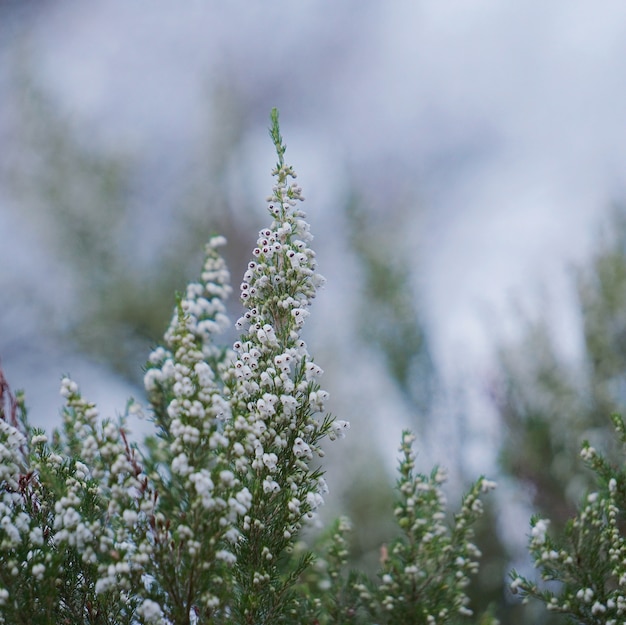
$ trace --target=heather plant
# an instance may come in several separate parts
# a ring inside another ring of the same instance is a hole
[[[617,464],[613,464],[586,441],[581,448],[581,457],[594,474],[597,488],[583,498],[576,516],[567,523],[563,531],[553,535],[550,529],[550,520],[536,516],[531,519],[531,530],[529,538],[529,551],[543,583],[537,583],[513,570],[511,588],[527,601],[532,598],[541,600],[549,611],[567,615],[570,622],[592,625],[616,625],[626,620],[626,543],[623,530],[624,514],[626,510],[626,471]],[[626,425],[620,416],[613,415],[612,420],[620,442],[626,445]]]
[[[130,401],[125,416],[117,421],[101,419],[95,405],[84,399],[76,382],[65,375],[60,388],[65,401],[61,427],[50,435],[29,425],[22,395],[15,396],[0,376],[0,623],[52,623],[189,625],[193,624],[356,623],[430,624],[454,622],[471,614],[465,589],[481,555],[472,541],[472,523],[482,514],[481,495],[494,485],[481,477],[469,490],[458,513],[451,520],[441,486],[446,478],[438,468],[429,476],[414,473],[413,435],[403,434],[395,515],[401,534],[381,549],[381,573],[375,581],[358,572],[346,572],[348,520],[338,519],[317,556],[302,541],[327,491],[320,460],[325,454],[321,443],[342,438],[350,424],[326,413],[327,392],[320,387],[322,368],[314,361],[301,334],[311,303],[324,280],[318,273],[308,224],[300,207],[303,198],[293,168],[284,162],[285,148],[274,109],[270,132],[278,158],[273,174],[275,182],[267,204],[271,224],[261,231],[239,288],[244,311],[235,324],[239,337],[232,346],[219,346],[218,337],[229,325],[224,302],[231,290],[228,271],[219,252],[223,237],[210,238],[201,278],[180,295],[162,345],[152,350],[145,370],[146,408]],[[153,422],[155,433],[139,444],[130,441],[125,417],[144,411]]]

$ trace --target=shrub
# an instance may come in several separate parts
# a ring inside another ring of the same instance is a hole
[[[318,273],[308,225],[300,205],[303,198],[292,167],[284,163],[285,148],[274,109],[270,133],[279,159],[272,173],[275,181],[267,206],[271,222],[260,234],[239,289],[245,310],[235,324],[240,337],[232,347],[219,346],[215,338],[229,326],[224,302],[231,290],[228,271],[218,251],[224,238],[210,238],[200,281],[189,284],[178,302],[162,345],[152,351],[145,370],[145,386],[154,433],[139,445],[129,440],[123,417],[119,422],[100,419],[96,406],[83,398],[76,382],[66,375],[60,388],[65,401],[62,427],[50,436],[28,424],[22,396],[13,396],[3,376],[0,382],[0,621],[6,623],[164,624],[393,623],[446,623],[471,614],[465,590],[480,554],[472,541],[472,524],[482,513],[480,496],[494,485],[481,477],[470,489],[459,512],[450,521],[441,487],[446,475],[438,468],[428,476],[415,473],[411,433],[403,434],[395,514],[401,534],[386,547],[381,547],[381,571],[377,580],[345,571],[347,519],[337,520],[317,558],[301,544],[303,528],[314,518],[327,490],[319,460],[324,456],[322,441],[342,438],[350,424],[325,413],[328,393],[320,387],[321,370],[300,335],[314,297],[324,280]],[[130,401],[126,414],[143,408]]]

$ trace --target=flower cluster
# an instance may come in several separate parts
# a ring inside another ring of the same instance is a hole
[[[63,495],[57,497],[54,505],[55,517],[51,539],[55,545],[65,545],[77,550],[84,567],[89,566],[91,575],[89,587],[89,602],[95,612],[112,599],[118,606],[116,616],[117,622],[131,622],[134,610],[143,595],[134,589],[141,589],[144,566],[150,557],[151,547],[136,538],[146,529],[146,518],[153,513],[154,499],[138,453],[128,442],[123,420],[118,423],[100,419],[96,406],[83,398],[76,382],[65,376],[61,384],[61,393],[66,403],[63,414],[63,434],[55,433],[53,447],[41,440],[37,451],[39,458],[33,465],[43,485],[52,482],[55,471],[62,480]]]
[[[550,520],[534,517],[531,521],[529,550],[544,582],[559,581],[562,585],[562,592],[556,593],[513,571],[510,587],[514,593],[518,593],[527,600],[533,596],[545,603],[548,610],[566,614],[582,623],[602,623],[608,625],[623,623],[626,618],[626,544],[621,525],[626,505],[626,472],[611,465],[598,451],[585,442],[580,455],[599,478],[601,486],[599,490],[588,494],[583,501],[578,515],[568,523],[562,536],[555,537],[549,532]],[[620,416],[614,416],[613,421],[622,443],[626,442],[626,427]]]
[[[61,390],[66,399],[63,432],[55,432],[51,445],[45,432],[29,427],[23,411],[19,428],[0,419],[0,430],[7,435],[0,443],[3,467],[12,470],[3,472],[1,520],[4,535],[0,541],[0,593],[3,605],[0,615],[2,622],[19,623],[25,618],[30,622],[81,622],[95,617],[110,598],[102,584],[107,575],[115,577],[115,582],[127,592],[141,581],[133,562],[131,542],[126,550],[116,536],[114,519],[115,493],[128,493],[131,487],[140,492],[142,485],[133,464],[133,455],[129,447],[120,442],[119,429],[98,422],[96,408],[81,399],[76,383],[64,377]],[[128,595],[122,603],[118,592],[109,614],[119,624],[131,622],[134,600]]]
[[[446,479],[445,472],[436,467],[429,476],[415,473],[415,458],[411,447],[415,436],[404,431],[401,446],[400,477],[397,484],[398,499],[394,511],[400,535],[389,544],[381,546],[379,571],[377,582],[355,571],[345,572],[348,556],[348,535],[352,528],[348,520],[341,518],[333,526],[316,566],[307,581],[310,587],[320,590],[318,617],[320,622],[328,625],[337,623],[407,625],[428,625],[454,623],[472,615],[466,590],[471,576],[477,572],[480,551],[473,542],[473,526],[483,513],[481,497],[495,487],[495,483],[480,477],[465,495],[461,508],[450,523],[446,499],[442,489]],[[489,614],[482,614],[479,623],[497,625],[498,621]]]

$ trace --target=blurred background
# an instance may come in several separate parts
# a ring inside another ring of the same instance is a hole
[[[355,518],[354,563],[374,570],[380,546],[393,531],[391,490],[401,429],[416,430],[419,470],[427,474],[435,463],[449,468],[451,502],[482,472],[500,483],[477,541],[485,554],[474,592],[476,610],[490,607],[506,623],[549,623],[542,610],[521,607],[503,586],[511,565],[531,573],[524,551],[529,515],[535,511],[564,524],[590,480],[577,455],[583,438],[613,454],[609,417],[626,400],[626,5],[621,2],[539,2],[368,0],[275,2],[194,0],[188,2],[0,0],[0,358],[11,386],[25,389],[32,423],[50,428],[59,423],[59,378],[69,373],[107,417],[123,413],[128,396],[142,400],[142,365],[169,322],[176,292],[199,274],[204,242],[214,231],[228,236],[227,257],[236,286],[266,215],[274,155],[267,131],[271,107],[280,109],[282,132],[304,191],[320,269],[329,282],[316,301],[305,334],[311,351],[324,370],[333,413],[353,423],[348,438],[329,449],[330,516],[344,512]],[[235,297],[230,304],[235,317],[240,309]]]

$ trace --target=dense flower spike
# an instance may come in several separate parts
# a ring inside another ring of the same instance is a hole
[[[231,440],[224,434],[225,423],[231,420],[230,405],[224,394],[223,376],[231,358],[230,351],[217,346],[214,339],[229,326],[224,300],[230,294],[229,273],[217,249],[225,243],[224,237],[212,237],[206,248],[206,258],[200,282],[188,285],[165,335],[165,346],[156,348],[150,357],[145,377],[145,384],[159,431],[153,446],[154,453],[148,460],[151,481],[156,499],[155,513],[150,523],[154,556],[150,562],[154,567],[145,571],[155,580],[167,580],[167,584],[153,582],[147,602],[142,604],[141,613],[147,622],[153,622],[162,611],[165,619],[178,622],[193,613],[207,618],[226,609],[225,600],[230,594],[226,571],[236,560],[234,549],[239,536],[238,521],[250,508],[251,494],[235,473],[243,449],[236,436]]]
[[[323,415],[328,393],[320,388],[318,381],[323,371],[311,358],[301,332],[317,290],[325,281],[316,271],[315,253],[310,247],[312,236],[300,205],[303,199],[294,169],[283,162],[285,147],[279,132],[277,114],[273,113],[271,133],[277,151],[278,162],[273,172],[275,183],[267,208],[272,220],[270,226],[261,230],[240,287],[240,296],[247,309],[235,324],[241,337],[233,346],[235,357],[225,377],[229,393],[232,420],[225,423],[224,433],[231,441],[240,441],[242,454],[237,465],[237,475],[252,493],[251,506],[241,527],[242,538],[237,545],[237,552],[243,561],[254,563],[254,575],[249,575],[239,567],[240,605],[237,610],[246,621],[256,622],[254,615],[273,610],[273,604],[292,580],[284,578],[280,572],[282,555],[288,550],[304,522],[313,518],[327,491],[320,470],[310,466],[316,457],[322,457],[321,441],[335,432],[332,418]],[[344,421],[340,429],[349,427]]]
[[[293,180],[296,175],[292,168],[280,162],[273,174],[277,180],[267,208],[274,219],[270,227],[261,231],[253,254],[256,259],[250,262],[241,285],[241,298],[248,309],[235,325],[241,332],[241,338],[233,345],[236,356],[228,376],[233,414],[237,416],[232,426],[246,431],[246,450],[255,456],[251,469],[271,471],[266,459],[290,450],[296,458],[311,459],[314,453],[320,453],[319,440],[329,432],[329,423],[320,424],[314,415],[323,411],[329,393],[320,389],[317,381],[324,371],[312,361],[300,333],[317,288],[324,280],[315,270],[315,254],[308,245],[312,237],[303,211],[298,208],[298,202],[303,200],[300,187]]]

